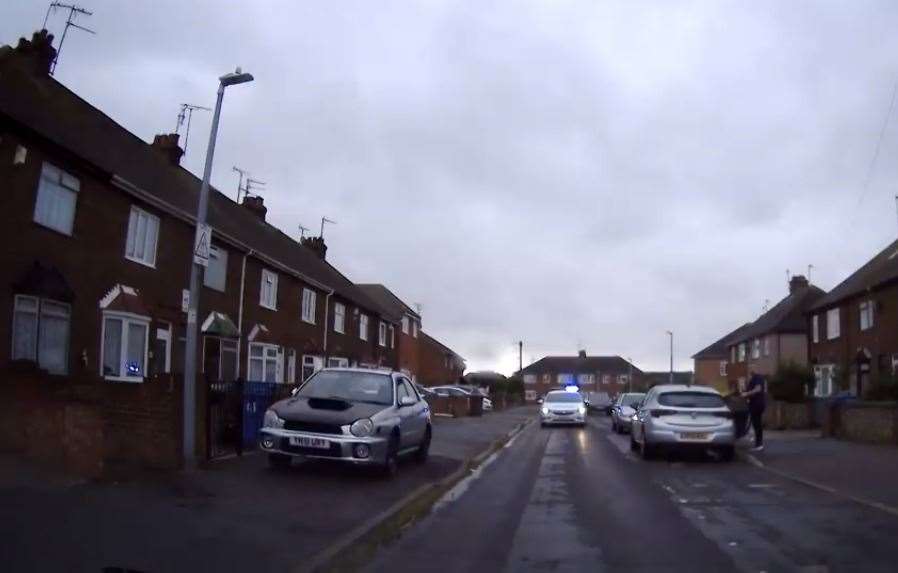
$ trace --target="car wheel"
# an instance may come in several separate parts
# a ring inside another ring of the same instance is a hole
[[[423,463],[427,460],[432,437],[432,432],[430,426],[428,426],[425,432],[424,438],[415,453],[415,460],[419,463]]]
[[[399,439],[398,435],[393,434],[388,442],[387,451],[381,468],[383,476],[389,478],[396,476],[398,470],[398,459]]]
[[[735,446],[724,446],[720,451],[722,461],[726,462],[730,462],[734,460],[735,454]]]
[[[291,456],[275,453],[270,453],[268,456],[268,462],[270,467],[274,469],[282,470],[290,467],[292,463],[292,459]]]

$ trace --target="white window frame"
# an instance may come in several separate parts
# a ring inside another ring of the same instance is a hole
[[[827,310],[826,321],[827,340],[831,340],[838,339],[840,335],[840,311],[839,307]]]
[[[359,317],[359,337],[361,340],[368,341],[368,315],[361,313]]]
[[[210,245],[209,255],[209,265],[204,269],[203,276],[203,284],[207,287],[220,292],[226,292],[227,278],[228,250],[214,245]],[[214,267],[218,268],[222,268],[220,284],[214,283],[209,278],[209,269]]]
[[[283,349],[279,346],[273,344],[256,342],[250,342],[247,348],[247,378],[249,378],[252,367],[253,361],[262,361],[262,375],[260,380],[250,380],[256,382],[267,381],[267,377],[270,361],[274,360],[275,373],[274,378],[274,383],[282,383],[283,379],[282,375],[283,369]],[[262,352],[261,357],[257,356],[253,356],[252,351],[256,348],[261,348]]]
[[[816,381],[814,392],[814,397],[827,397],[831,395],[834,389],[834,380],[836,373],[836,365],[832,364],[821,364],[814,367],[814,374]]]
[[[379,346],[383,347],[387,347],[387,324],[383,321],[379,321],[378,330],[378,342]]]
[[[259,305],[270,310],[277,311],[278,274],[267,269],[262,269],[260,281],[260,298]]]
[[[338,333],[345,334],[345,322],[346,308],[344,304],[335,301],[334,310],[334,331]]]
[[[743,342],[738,345],[738,352],[739,362],[745,362],[747,353],[746,350],[746,343]]]
[[[769,356],[770,354],[770,341],[772,337],[772,335],[768,335],[763,338],[763,355],[765,356]]]
[[[11,343],[11,356],[18,360],[30,360],[36,363],[38,367],[47,370],[50,374],[63,375],[68,374],[69,366],[69,351],[71,343],[71,322],[72,318],[71,305],[57,300],[28,295],[14,295],[13,321],[10,339]],[[43,330],[41,324],[43,317],[67,318],[67,324],[64,347],[63,366],[61,370],[53,370],[41,361],[41,339]],[[17,313],[33,313],[35,324],[32,357],[15,356],[16,340],[15,318]],[[65,312],[45,310],[45,304],[56,305],[65,308]],[[34,308],[24,308],[24,300],[31,300]]]
[[[537,376],[534,374],[524,374],[523,377],[523,384],[528,385],[532,385],[536,384],[537,380]]]
[[[859,327],[861,331],[865,331],[874,327],[874,300],[864,300],[859,303]]]
[[[752,359],[756,359],[760,358],[761,352],[761,343],[760,338],[755,338],[752,342],[752,346],[751,355]]]
[[[402,330],[403,334],[404,334],[408,335],[410,331],[409,317],[407,316],[403,316],[401,320]]]
[[[141,383],[145,381],[148,367],[148,359],[151,318],[131,313],[115,311],[103,311],[101,318],[100,358],[99,365],[100,376],[109,381],[136,383]],[[126,360],[128,348],[128,338],[131,325],[143,326],[145,330],[143,356],[143,374],[139,376],[127,375],[122,375],[121,370],[124,366]],[[105,335],[107,319],[118,320],[122,321],[121,337],[119,341],[119,359],[118,364],[120,369],[118,375],[112,374],[108,375],[104,373],[105,363]]]
[[[33,214],[33,221],[45,227],[69,236],[73,234],[74,221],[77,210],[77,202],[80,191],[80,180],[63,170],[50,163],[43,162],[37,189]],[[62,202],[67,203],[71,201],[71,212],[70,217],[66,214],[68,220],[63,224],[57,224],[53,220],[51,209],[58,209]],[[42,205],[51,205],[46,211],[40,210]],[[17,149],[16,157],[20,156]]]
[[[719,374],[722,378],[727,376],[727,370],[728,362],[725,360],[721,360],[719,363]]]
[[[328,357],[327,362],[327,368],[349,368],[349,359],[344,357]]]
[[[412,327],[412,334],[413,338],[417,338],[419,329],[418,330],[418,325],[417,321],[413,320],[411,325]]]
[[[150,268],[156,268],[156,262],[160,231],[160,221],[159,217],[139,207],[132,205],[129,216],[129,222],[126,236],[125,255],[126,259]],[[143,253],[138,255],[138,245],[141,226],[143,222]],[[149,236],[152,229],[153,237]]]
[[[302,367],[300,371],[301,383],[306,381],[310,377],[319,371],[324,367],[324,360],[321,356],[313,355],[304,355],[302,359]],[[307,367],[312,370],[308,376],[305,375]]]
[[[302,321],[311,324],[315,324],[316,304],[317,294],[314,290],[304,287],[302,293],[302,300],[301,317]]]

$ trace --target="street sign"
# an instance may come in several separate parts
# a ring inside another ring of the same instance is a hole
[[[182,295],[181,308],[182,312],[188,312],[189,307],[190,291],[187,289],[182,289]]]
[[[210,255],[211,235],[212,231],[210,226],[206,224],[197,224],[194,248],[194,262],[207,268]]]

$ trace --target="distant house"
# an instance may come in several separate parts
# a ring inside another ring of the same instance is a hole
[[[789,282],[789,294],[748,326],[740,329],[726,341],[728,353],[727,378],[731,389],[746,380],[750,371],[769,376],[773,375],[780,364],[790,362],[800,365],[808,365],[808,324],[805,315],[826,293],[812,284],[803,275],[794,275]]]
[[[451,349],[425,332],[420,332],[418,382],[425,386],[432,386],[457,383],[463,375],[466,366],[465,361],[461,356]]]
[[[692,371],[674,371],[671,383],[671,375],[670,371],[648,371],[643,373],[638,377],[634,377],[633,391],[644,392],[655,386],[666,384],[690,385],[694,383]]]
[[[694,379],[696,384],[713,387],[723,394],[731,392],[732,388],[728,380],[729,349],[728,342],[732,339],[738,339],[739,335],[749,327],[752,323],[746,323],[693,355],[694,365]]]
[[[894,241],[827,294],[817,299],[806,315],[810,361],[817,379],[815,393],[819,396],[826,396],[837,390],[837,381],[842,377],[853,395],[862,396],[882,381],[894,376],[898,367],[898,241]]]
[[[574,356],[546,356],[521,370],[526,401],[534,401],[550,390],[576,385],[584,392],[605,392],[611,397],[628,390],[631,376],[635,379],[643,375],[641,370],[620,356],[588,356],[584,350]]]

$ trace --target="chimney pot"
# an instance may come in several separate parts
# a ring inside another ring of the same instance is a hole
[[[579,358],[586,358],[587,356],[586,351],[584,350],[579,350],[578,355]]]
[[[326,260],[326,255],[327,247],[324,241],[323,237],[303,237],[301,240],[301,245],[311,250],[322,260]]]
[[[181,158],[185,152],[179,146],[179,134],[174,133],[172,134],[159,134],[155,136],[151,147],[165,156],[173,166],[179,166]]]
[[[255,215],[262,221],[264,222],[267,214],[267,209],[264,205],[264,200],[261,196],[247,195],[243,197],[242,206],[247,209]]]
[[[54,36],[45,29],[33,33],[31,41],[24,38],[20,38],[16,48],[16,52],[25,57],[31,59],[34,70],[38,75],[48,75],[53,61],[56,57],[57,51],[52,45]]]

